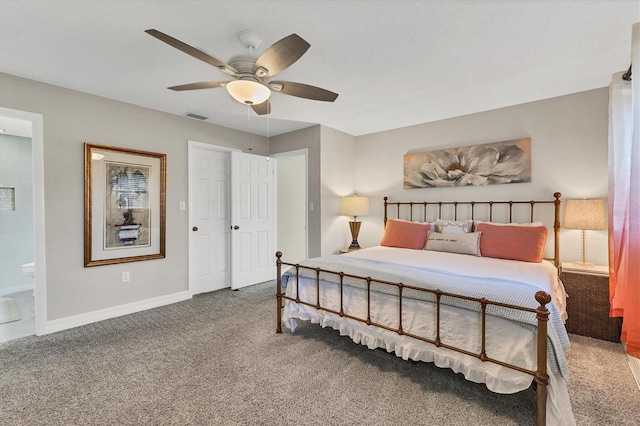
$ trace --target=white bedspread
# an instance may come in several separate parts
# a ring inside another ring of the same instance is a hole
[[[463,255],[444,252],[407,249],[378,246],[348,253],[344,255],[359,258],[410,266],[426,266],[430,268],[447,272],[454,271],[458,274],[479,277],[492,278],[496,276],[496,271],[500,271],[499,276],[504,279],[522,281],[526,282],[550,294],[563,320],[567,320],[566,307],[566,295],[564,287],[558,277],[558,272],[551,262],[545,261],[537,263]]]
[[[528,388],[532,380],[532,376],[442,348],[353,320],[290,301],[285,301],[283,324],[294,332],[297,325],[296,319],[308,320],[326,327],[331,327],[350,337],[356,342],[373,349],[380,347],[402,358],[435,363],[438,367],[449,368],[464,375],[467,380],[486,384],[489,389],[498,393],[514,393]],[[467,273],[472,277],[489,278],[495,276],[494,270],[500,270],[502,278],[521,280],[525,275],[527,283],[549,293],[564,306],[564,292],[552,264],[531,264],[438,252],[380,247],[376,247],[351,253],[343,256],[382,262],[423,268],[454,271],[458,274]],[[487,318],[487,355],[532,370],[536,370],[536,337],[533,328],[490,314]],[[442,306],[440,332],[444,343],[475,352],[480,352],[480,313],[453,306]],[[565,378],[556,365],[548,365],[550,379],[547,407],[548,425],[574,425],[575,421],[571,409]],[[420,300],[404,299],[402,321],[404,331],[431,338],[435,338],[435,315],[433,307]],[[394,327],[398,326],[397,297],[382,293],[372,293],[371,320]],[[366,291],[361,288],[345,286],[342,305],[345,313],[363,318],[367,317]],[[298,285],[286,285],[287,296],[296,298],[296,287],[300,292],[300,300],[315,304],[317,300],[315,278],[300,278]],[[340,311],[340,290],[338,285],[325,282],[321,287],[321,306]],[[561,358],[554,361],[564,362],[564,352],[555,355]],[[372,270],[369,275],[376,277],[376,273]]]

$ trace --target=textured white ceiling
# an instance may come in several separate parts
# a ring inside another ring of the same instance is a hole
[[[640,20],[640,1],[239,1],[52,1],[0,0],[0,72],[11,74],[179,115],[191,112],[208,117],[210,122],[262,135],[275,135],[320,123],[355,136],[607,86],[613,73],[629,67],[631,25]],[[273,93],[271,118],[249,115],[246,107],[233,100],[223,88],[186,92],[167,91],[166,86],[209,80],[227,80],[224,74],[144,33],[148,28],[156,28],[225,61],[235,54],[247,53],[236,37],[240,30],[253,29],[265,40],[256,53],[291,33],[297,33],[312,45],[301,59],[276,77],[282,79],[324,87],[340,94],[335,103],[317,102]]]

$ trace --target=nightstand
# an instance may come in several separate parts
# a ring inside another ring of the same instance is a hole
[[[592,268],[580,268],[571,263],[562,263],[561,279],[568,295],[567,302],[567,309],[568,319],[565,324],[568,333],[576,334],[609,341],[619,342],[621,333],[621,318],[613,318],[609,317],[610,306],[609,301],[608,268],[600,266]]]

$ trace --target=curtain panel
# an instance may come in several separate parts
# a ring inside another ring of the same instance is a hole
[[[614,74],[610,86],[609,127],[609,194],[608,198],[610,291],[611,317],[623,317],[621,340],[626,343],[627,353],[640,359],[640,22],[633,25],[631,59],[633,66],[632,82],[622,80],[622,72]]]

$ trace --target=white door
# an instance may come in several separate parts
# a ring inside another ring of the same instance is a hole
[[[215,150],[210,148],[203,148],[190,145],[189,149],[190,227],[189,250],[189,276],[191,293],[195,294],[213,291],[230,286],[230,162],[230,153],[226,151]]]
[[[231,152],[231,185],[233,197],[231,209],[232,227],[232,262],[231,285],[232,289],[238,289],[249,285],[271,280],[275,278],[275,226],[274,167],[275,159],[267,157],[239,152]]]

